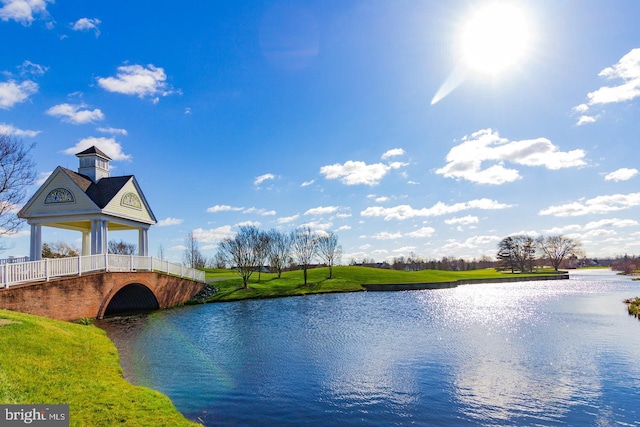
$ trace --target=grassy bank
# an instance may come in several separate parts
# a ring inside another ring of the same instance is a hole
[[[640,297],[638,297],[634,298],[628,299],[624,301],[628,306],[628,310],[629,314],[635,316],[635,317],[640,319]]]
[[[257,298],[268,298],[319,293],[364,291],[362,284],[422,283],[445,282],[467,279],[476,279],[533,276],[544,274],[553,274],[552,270],[533,274],[515,274],[498,272],[493,269],[462,271],[425,270],[413,272],[351,266],[339,266],[333,268],[333,278],[328,280],[329,268],[317,268],[308,270],[308,285],[304,285],[302,271],[283,272],[282,276],[279,280],[276,274],[261,273],[259,283],[257,272],[252,275],[249,285],[249,289],[242,289],[242,280],[236,275],[231,277],[228,270],[210,270],[206,272],[207,281],[214,281],[219,290],[209,301],[232,301]]]
[[[0,309],[0,402],[12,404],[70,404],[70,426],[110,427],[115,426],[193,426],[197,425],[185,419],[175,408],[169,398],[151,389],[132,385],[123,378],[116,348],[100,328],[63,322]]]

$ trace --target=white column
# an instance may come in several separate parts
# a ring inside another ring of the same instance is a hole
[[[94,255],[99,253],[98,250],[99,233],[98,220],[92,220],[91,223],[91,254]]]
[[[91,250],[92,239],[91,238],[91,230],[87,231],[83,231],[82,234],[82,250],[81,254],[84,256],[91,255],[92,251]]]
[[[148,256],[148,230],[146,229],[139,229],[138,244],[139,252],[138,250],[138,255],[141,256]]]
[[[92,220],[91,239],[91,254],[107,254],[108,229],[108,222],[104,220]]]
[[[42,260],[42,226],[39,224],[31,224],[30,247],[30,261]]]
[[[100,253],[107,254],[108,252],[107,248],[108,236],[108,222],[105,220],[100,221],[101,225],[100,224],[101,232],[101,238]]]

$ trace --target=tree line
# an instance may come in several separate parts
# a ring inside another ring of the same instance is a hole
[[[289,233],[273,229],[266,231],[261,230],[254,226],[242,226],[234,236],[223,239],[218,245],[217,251],[212,259],[208,259],[200,252],[198,242],[192,232],[187,238],[183,260],[185,264],[193,268],[213,267],[218,268],[230,268],[236,271],[243,280],[243,286],[247,289],[249,278],[257,271],[259,281],[262,270],[268,266],[270,271],[276,272],[279,279],[285,269],[301,268],[303,270],[304,284],[307,285],[307,270],[318,260],[329,267],[329,278],[333,278],[333,266],[340,261],[342,250],[338,242],[338,236],[332,232],[317,232],[309,227],[301,227]]]
[[[503,238],[498,245],[498,251],[496,256],[498,260],[498,264],[497,268],[504,270],[527,272],[531,272],[540,264],[544,265],[549,264],[557,271],[561,267],[562,263],[570,258],[577,259],[582,253],[581,242],[575,239],[560,235],[534,238],[528,235],[516,235]]]

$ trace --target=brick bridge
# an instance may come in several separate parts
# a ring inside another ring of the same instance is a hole
[[[108,315],[170,307],[183,304],[203,288],[203,283],[187,279],[154,272],[105,272],[52,280],[47,282],[42,282],[20,285],[0,290],[0,308],[68,321],[76,320],[84,317],[101,318]]]

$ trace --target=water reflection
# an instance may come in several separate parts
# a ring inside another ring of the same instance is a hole
[[[118,346],[128,378],[167,393],[182,412],[209,425],[424,425],[621,424],[638,425],[640,392],[640,345],[640,322],[626,315],[622,301],[640,289],[640,284],[611,276],[588,275],[587,280],[474,285],[436,291],[328,295],[200,306],[159,312],[138,318],[107,322],[105,327]]]

